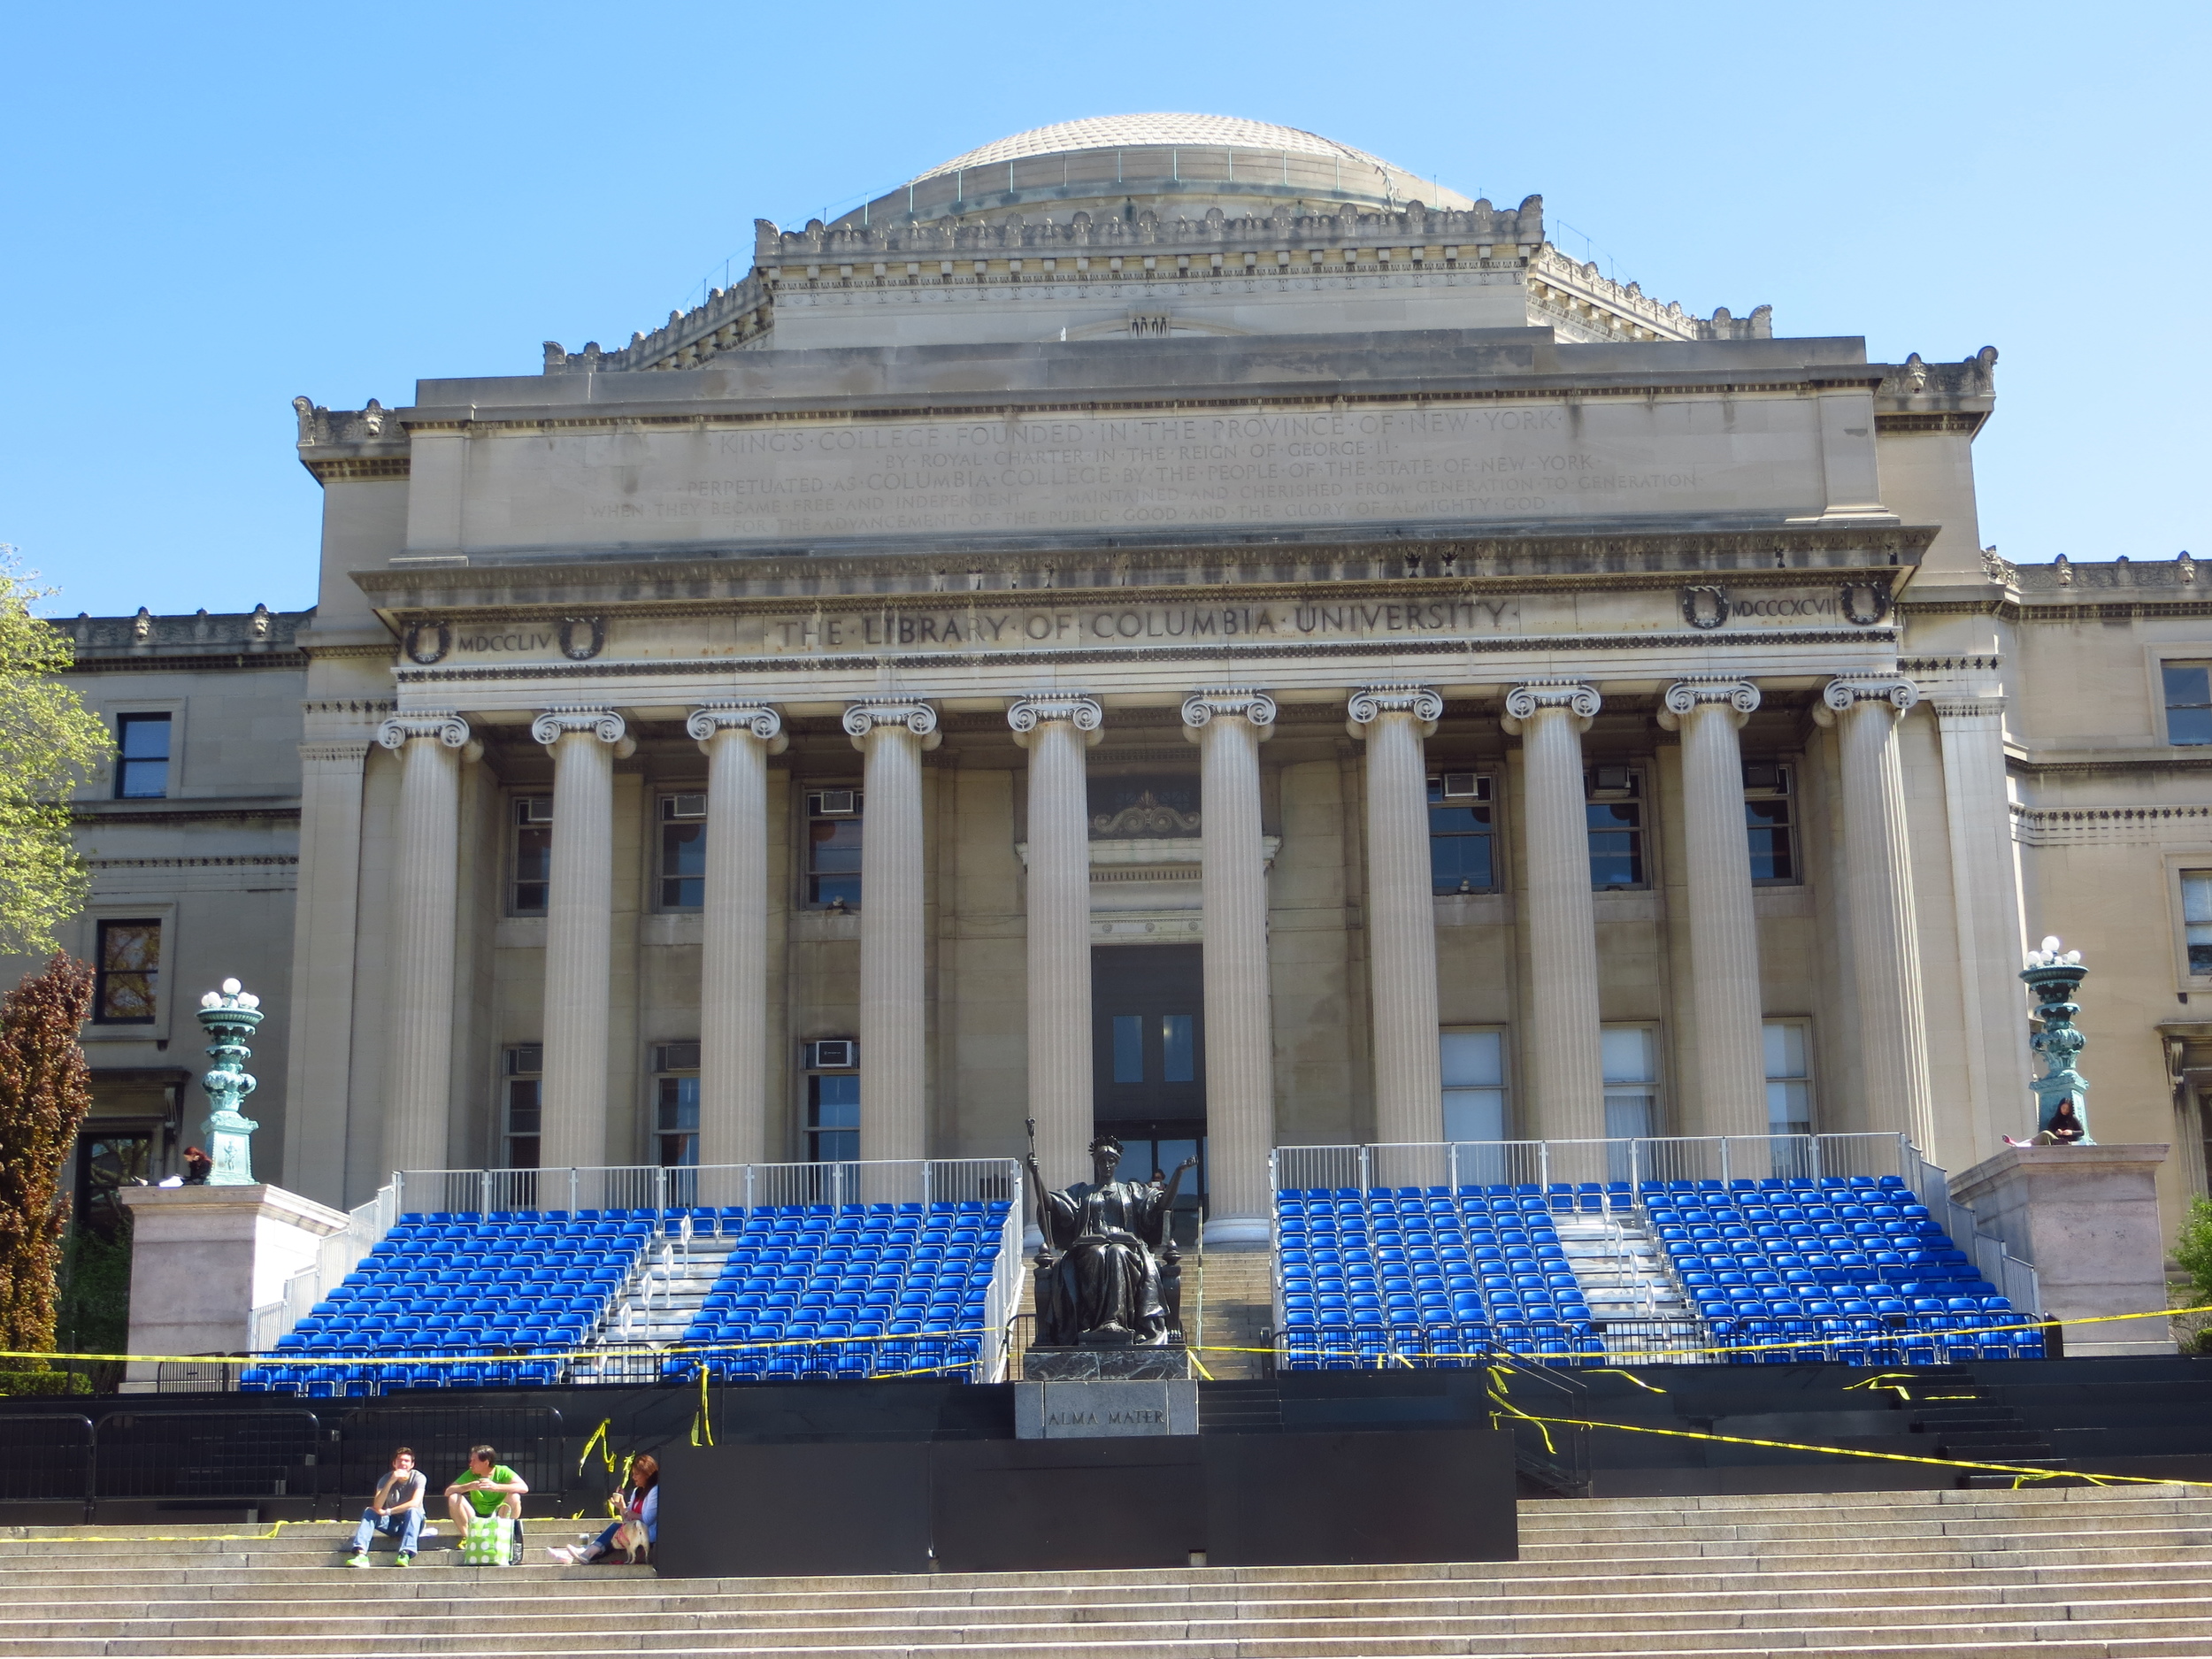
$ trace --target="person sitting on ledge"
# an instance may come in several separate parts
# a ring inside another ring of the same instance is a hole
[[[452,1519],[465,1539],[468,1520],[498,1515],[518,1520],[521,1515],[521,1497],[529,1491],[526,1484],[514,1470],[496,1462],[495,1448],[480,1445],[471,1450],[468,1473],[445,1488]]]
[[[353,1554],[345,1564],[357,1569],[372,1565],[368,1552],[372,1539],[380,1532],[397,1539],[396,1565],[411,1567],[423,1528],[426,1479],[417,1468],[412,1448],[401,1447],[394,1453],[388,1472],[377,1486],[370,1506],[365,1509],[353,1540]]]
[[[634,1555],[640,1538],[649,1547],[657,1542],[658,1462],[651,1454],[643,1454],[631,1462],[626,1486],[610,1500],[610,1510],[617,1518],[589,1542],[572,1548],[549,1548],[548,1553],[555,1561],[568,1564],[582,1564],[605,1558],[618,1548]]]

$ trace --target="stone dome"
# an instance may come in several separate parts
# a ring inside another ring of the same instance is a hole
[[[1463,211],[1473,205],[1465,196],[1373,155],[1301,128],[1219,115],[1154,112],[1088,118],[1037,127],[978,147],[916,175],[897,188],[840,216],[832,228],[1012,214],[1064,218],[1074,212],[1154,212],[1162,218],[1200,217],[1217,207],[1228,216],[1337,211],[1344,204],[1363,211],[1401,209],[1417,199],[1429,207]]]
[[[994,141],[914,176],[915,181],[964,170],[1050,155],[1092,150],[1156,147],[1238,149],[1337,158],[1413,178],[1375,156],[1302,129],[1232,117],[1202,114],[1155,112],[1088,118],[1048,125]]]

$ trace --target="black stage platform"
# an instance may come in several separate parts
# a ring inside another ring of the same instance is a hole
[[[1627,1425],[1586,1432],[1554,1429],[1550,1452],[1525,1424],[1514,1432],[1522,1497],[1917,1489],[2012,1480],[1932,1463],[1874,1461],[1742,1443],[1780,1440],[1967,1463],[2020,1464],[2071,1471],[2212,1479],[2212,1360],[2177,1358],[2022,1361],[1884,1373],[1832,1365],[1647,1366],[1631,1372],[1509,1372],[1507,1397],[1527,1411]],[[702,1401],[696,1383],[644,1387],[400,1392],[378,1399],[299,1399],[265,1394],[196,1394],[0,1400],[0,1525],[198,1518],[303,1518],[355,1514],[395,1444],[416,1446],[434,1481],[451,1479],[471,1443],[490,1440],[532,1483],[531,1515],[598,1514],[610,1483],[601,1454],[649,1450],[672,1462],[668,1502],[681,1509],[676,1465],[689,1456]],[[1491,1408],[1484,1371],[1295,1372],[1262,1382],[1199,1384],[1199,1434],[1131,1441],[1160,1473],[1124,1483],[1109,1472],[1071,1477],[1105,1489],[1164,1489],[1162,1551],[1179,1561],[1202,1547],[1211,1559],[1306,1559],[1231,1525],[1253,1465],[1297,1467],[1302,1445],[1339,1445],[1351,1463],[1341,1485],[1291,1483],[1286,1499],[1310,1509],[1422,1505],[1392,1488],[1379,1500],[1356,1484],[1437,1434],[1488,1440]],[[703,1425],[718,1448],[849,1447],[859,1465],[918,1462],[951,1484],[1000,1485],[1000,1496],[958,1505],[932,1486],[931,1528],[944,1509],[941,1566],[962,1551],[966,1514],[1024,1514],[1022,1458],[1099,1442],[1016,1441],[1013,1387],[918,1380],[711,1386]],[[764,1459],[755,1473],[730,1475],[742,1455],[702,1465],[702,1486],[781,1479]],[[1715,1439],[1650,1435],[1637,1428],[1663,1428]]]

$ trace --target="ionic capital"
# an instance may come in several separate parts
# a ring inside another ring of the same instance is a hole
[[[1218,719],[1232,718],[1243,719],[1253,728],[1256,741],[1271,737],[1278,708],[1273,699],[1263,691],[1235,688],[1205,688],[1189,695],[1180,710],[1187,741],[1200,742],[1202,730]]]
[[[1673,682],[1662,695],[1662,707],[1655,718],[1663,730],[1678,730],[1683,719],[1701,706],[1722,705],[1732,711],[1733,722],[1740,729],[1750,713],[1759,708],[1762,696],[1756,686],[1748,680],[1727,677],[1694,677]]]
[[[1087,748],[1099,741],[1103,710],[1095,699],[1081,694],[1046,693],[1018,698],[1008,705],[1007,717],[1018,746],[1026,749],[1039,725],[1064,719],[1082,736]]]
[[[847,706],[841,723],[856,748],[865,749],[869,736],[881,729],[902,727],[920,740],[924,749],[935,749],[941,741],[935,708],[926,703],[904,702],[858,703]]]
[[[470,743],[472,733],[466,720],[457,713],[431,711],[394,716],[384,720],[379,726],[374,736],[378,745],[395,751],[402,749],[410,740],[433,740],[447,748],[460,749]]]
[[[1383,684],[1362,688],[1353,693],[1348,703],[1348,730],[1355,739],[1367,736],[1366,728],[1386,715],[1408,715],[1418,726],[1423,738],[1432,736],[1443,710],[1443,699],[1433,688],[1412,684]]]
[[[769,705],[745,703],[716,703],[699,706],[687,718],[686,731],[703,750],[709,750],[715,735],[727,732],[745,733],[764,743],[770,755],[782,753],[789,745],[780,712]]]
[[[1846,677],[1831,680],[1823,690],[1821,700],[1813,711],[1816,724],[1832,726],[1839,715],[1860,703],[1886,703],[1900,716],[1919,702],[1919,689],[1912,680],[1900,677]]]
[[[1502,726],[1509,735],[1520,735],[1527,721],[1544,710],[1561,710],[1575,721],[1578,733],[1586,732],[1602,704],[1598,688],[1580,680],[1570,678],[1530,680],[1513,687],[1507,695]]]
[[[531,725],[532,739],[549,748],[556,747],[564,736],[574,734],[588,735],[614,748],[618,758],[626,758],[635,751],[635,741],[627,735],[626,720],[619,713],[610,709],[554,709],[539,714]]]

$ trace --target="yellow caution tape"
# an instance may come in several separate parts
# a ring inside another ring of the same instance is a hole
[[[1791,1442],[1653,1426],[1534,1415],[1525,1412],[1493,1394],[1511,1415],[1537,1424],[1601,1429],[1691,1440],[2014,1475],[2016,1490],[2022,1480],[2081,1479],[2098,1484],[2140,1484],[2212,1488],[2212,1482],[2190,1480],[2180,1478],[2098,1474],[2075,1469],[2010,1465]]]

